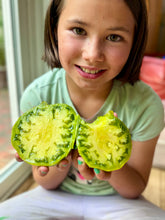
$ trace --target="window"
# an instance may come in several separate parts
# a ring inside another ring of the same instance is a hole
[[[10,126],[12,126],[20,115],[19,105],[21,96],[23,92],[26,87],[33,79],[47,71],[47,67],[41,60],[42,55],[43,51],[43,38],[44,20],[45,10],[50,0],[23,0],[25,1],[17,0],[0,0],[2,4],[2,12],[3,16],[5,43],[6,62],[8,83],[8,87],[10,107],[10,116],[11,122]],[[31,172],[31,166],[26,163],[20,163],[16,162],[14,156],[12,155],[11,159],[0,171],[0,201],[2,201],[12,194],[24,180],[28,177]]]

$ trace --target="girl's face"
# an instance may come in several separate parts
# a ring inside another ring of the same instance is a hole
[[[84,89],[102,89],[110,86],[113,78],[114,78],[120,73],[128,58],[133,43],[135,23],[134,18],[130,10],[124,1],[125,0],[65,0],[63,9],[59,19],[57,34],[58,34],[58,45],[59,55],[62,66],[66,71],[68,84],[72,84]]]

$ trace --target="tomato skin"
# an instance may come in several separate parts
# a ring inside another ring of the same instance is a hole
[[[49,105],[44,102],[39,105],[33,108],[21,115],[15,124],[12,129],[12,133],[11,140],[13,146],[18,153],[21,159],[28,163],[32,165],[41,166],[52,166],[58,163],[69,154],[69,153],[74,147],[76,137],[78,120],[79,117],[71,107],[65,104],[53,104]]]
[[[85,163],[90,167],[100,169],[106,171],[111,171],[119,169],[127,162],[130,156],[131,152],[132,145],[131,136],[128,129],[122,121],[116,117],[114,115],[113,111],[109,111],[108,113],[103,116],[98,117],[92,124],[85,123],[82,119],[80,126],[78,130],[76,142],[80,156],[84,159]]]

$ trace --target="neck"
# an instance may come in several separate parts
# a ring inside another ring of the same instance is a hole
[[[96,88],[81,88],[78,86],[73,82],[67,79],[67,77],[66,76],[67,82],[68,90],[72,101],[74,105],[81,117],[88,119],[92,118],[99,110],[102,106],[107,98],[111,90],[113,81],[111,81],[104,85]]]

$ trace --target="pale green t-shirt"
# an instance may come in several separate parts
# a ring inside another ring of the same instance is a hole
[[[110,110],[112,110],[118,114],[118,118],[122,120],[126,125],[129,129],[132,137],[132,140],[137,141],[145,141],[158,136],[164,127],[164,111],[162,103],[160,99],[156,93],[147,85],[141,81],[136,82],[133,86],[127,83],[123,84],[118,80],[114,80],[112,89],[104,104],[103,105],[93,118],[87,121],[90,122],[94,121],[97,117],[106,113]],[[21,102],[21,112],[25,112],[34,106],[39,105],[42,101],[46,101],[48,104],[61,103],[65,103],[73,107],[76,112],[77,112],[72,102],[68,91],[65,77],[65,73],[64,69],[54,69],[43,75],[32,82],[26,89],[22,97]],[[108,182],[99,180],[95,178],[91,181],[84,180],[82,176],[72,167],[68,175],[61,185],[61,189],[70,192],[78,194],[95,195],[105,195],[114,193],[115,191],[109,184]]]

